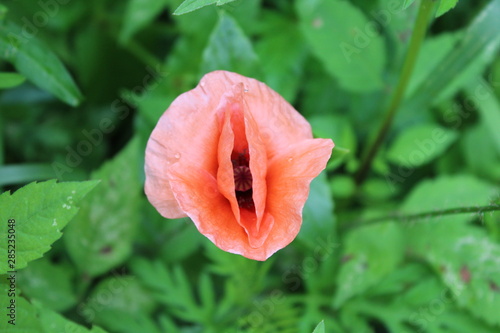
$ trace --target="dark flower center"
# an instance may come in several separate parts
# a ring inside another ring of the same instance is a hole
[[[252,175],[249,166],[249,155],[246,149],[242,153],[233,152],[232,157],[233,171],[234,175],[235,191],[236,197],[240,208],[244,208],[250,210],[254,210],[254,204],[252,196],[253,195],[252,184]]]

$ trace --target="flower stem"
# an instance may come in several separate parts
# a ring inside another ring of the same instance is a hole
[[[393,121],[395,115],[402,101],[418,57],[418,54],[425,36],[429,20],[433,12],[436,1],[432,0],[422,0],[418,12],[409,46],[406,55],[398,83],[394,92],[382,124],[375,139],[369,147],[364,157],[356,175],[356,182],[358,185],[362,183],[366,177],[370,168],[371,164],[387,133]]]
[[[347,229],[351,229],[362,226],[374,224],[382,222],[386,222],[392,220],[407,222],[418,220],[429,219],[434,217],[438,217],[446,215],[463,214],[470,213],[481,214],[486,212],[495,211],[500,211],[500,204],[492,204],[484,206],[476,206],[466,207],[452,208],[441,210],[437,210],[425,212],[414,214],[405,215],[398,213],[390,214],[386,216],[366,220],[358,222],[354,222],[344,226]]]

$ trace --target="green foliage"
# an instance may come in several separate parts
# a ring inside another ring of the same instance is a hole
[[[12,63],[19,72],[39,87],[48,91],[70,105],[75,106],[81,102],[82,96],[77,86],[64,66],[53,52],[40,41],[30,34],[26,38],[26,32],[17,25],[8,21],[0,27],[0,57]]]
[[[387,158],[392,162],[399,165],[409,167],[418,167],[431,161],[442,154],[457,138],[457,133],[451,130],[432,125],[419,125],[411,128],[399,135],[387,153]]]
[[[139,143],[137,139],[133,139],[128,144],[114,159],[92,174],[91,178],[101,180],[101,186],[91,195],[87,199],[82,206],[80,212],[67,230],[65,242],[69,254],[81,272],[93,276],[101,274],[121,264],[130,254],[132,250],[132,240],[136,232],[138,221],[138,199],[140,191],[139,174]]]
[[[349,2],[335,1],[297,1],[297,8],[301,21],[301,28],[314,53],[323,63],[328,72],[337,79],[342,87],[355,92],[367,92],[382,89],[383,85],[382,73],[385,62],[385,55],[384,42],[380,35],[372,30],[368,32],[364,31],[368,24],[368,20],[361,11]]]
[[[0,288],[0,332],[183,333],[319,333],[323,332],[410,333],[495,333],[499,331],[500,285],[500,57],[500,1],[318,0],[200,0],[56,1],[5,1],[0,6],[0,185]],[[288,100],[310,123],[314,137],[332,139],[336,144],[326,170],[311,182],[309,196],[302,210],[302,226],[297,239],[263,263],[220,250],[198,231],[188,217],[171,220],[161,216],[144,195],[144,147],[160,117],[177,96],[193,88],[205,73],[222,68],[261,80]],[[11,268],[8,261],[9,218],[16,220],[16,266]],[[386,133],[364,177],[359,176],[371,144],[380,132]],[[16,327],[8,322],[12,298],[16,305]],[[396,105],[393,121],[380,130],[392,105]]]
[[[0,89],[6,89],[15,87],[23,83],[26,79],[25,77],[17,73],[9,73],[4,72],[0,73]]]
[[[221,13],[217,24],[213,30],[207,46],[204,51],[201,68],[203,74],[216,70],[227,70],[240,73],[243,75],[258,75],[258,58],[254,51],[251,43],[233,18],[227,14]]]
[[[0,263],[0,274],[4,274],[8,271],[24,268],[31,261],[41,257],[46,252],[50,250],[52,244],[63,235],[61,231],[78,212],[80,203],[84,196],[96,186],[99,181],[56,183],[56,180],[37,183],[32,183],[18,190],[12,195],[8,192],[4,192],[0,197],[0,217],[3,222],[0,228],[0,237],[5,240],[0,246],[0,252],[4,258],[8,258],[8,249],[13,249],[7,244],[15,244],[16,253],[11,262],[4,260]],[[8,238],[16,241],[8,243]],[[8,237],[9,233],[15,237]]]

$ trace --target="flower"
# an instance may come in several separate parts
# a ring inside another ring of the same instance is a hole
[[[205,75],[196,88],[177,97],[161,117],[147,144],[145,160],[145,192],[152,205],[166,218],[177,218],[189,216],[199,231],[224,251],[239,254],[254,260],[265,260],[292,241],[299,232],[302,221],[302,210],[309,192],[309,184],[325,167],[334,145],[331,139],[313,139],[310,125],[298,112],[277,93],[259,81],[226,71],[215,71]]]

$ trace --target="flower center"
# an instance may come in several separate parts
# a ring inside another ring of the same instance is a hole
[[[238,191],[246,191],[252,188],[252,176],[250,170],[250,168],[246,166],[237,166],[233,168],[234,174],[235,190]]]
[[[232,159],[234,178],[235,190],[235,194],[240,208],[244,208],[246,209],[253,210],[254,208],[252,184],[252,175],[249,166],[249,155],[247,150],[245,148],[245,151],[240,153],[233,152]]]

